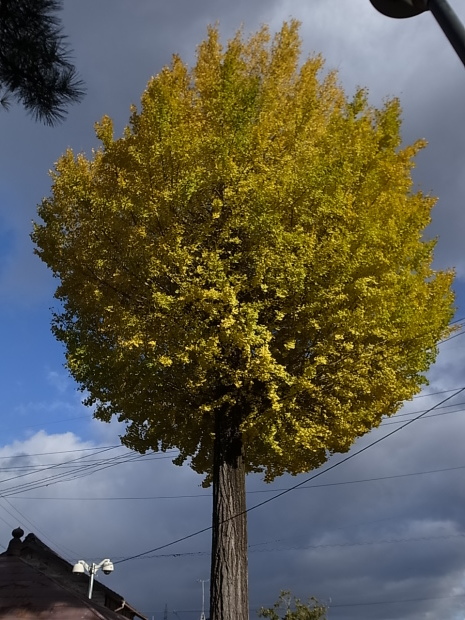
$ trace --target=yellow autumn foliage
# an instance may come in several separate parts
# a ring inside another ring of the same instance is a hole
[[[301,63],[298,23],[291,21],[273,38],[265,27],[247,39],[240,32],[223,48],[217,28],[210,28],[191,70],[175,55],[171,65],[152,78],[122,137],[115,140],[111,119],[104,117],[95,130],[103,145],[89,157],[68,151],[55,166],[51,196],[43,201],[33,235],[38,254],[60,281],[55,296],[61,302],[52,322],[55,336],[66,345],[68,369],[85,391],[97,417],[108,422],[114,414],[128,425],[123,443],[139,451],[177,448],[198,472],[211,472],[215,416],[238,410],[247,470],[264,471],[267,481],[284,472],[295,474],[321,465],[331,453],[347,451],[353,442],[419,391],[452,315],[451,272],[433,272],[431,265],[434,242],[422,239],[435,200],[412,188],[413,157],[424,144],[401,145],[399,103],[394,98],[378,109],[371,106],[363,88],[348,98],[333,72],[324,74],[322,57],[311,57]]]

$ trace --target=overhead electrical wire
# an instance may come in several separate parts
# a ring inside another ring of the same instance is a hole
[[[27,472],[10,478],[3,479],[0,484],[4,484],[6,482],[31,475],[31,472]],[[108,452],[114,448],[105,448],[95,452],[93,455],[102,454],[100,453]],[[54,469],[60,464],[53,464],[42,469],[41,471],[45,471]],[[84,459],[88,458],[88,455],[84,455],[79,457],[70,461],[70,463],[80,461]]]
[[[13,454],[8,456],[1,456],[0,459],[5,460],[5,459],[22,458],[27,458],[35,456],[40,456],[62,454],[90,451],[94,451],[109,448],[107,449],[123,447],[121,444],[116,444],[118,445],[103,446],[75,449],[71,450],[59,451],[46,452],[36,453],[26,453],[22,452],[17,454]]]
[[[460,325],[459,328],[460,330],[464,330],[457,333],[454,333],[439,342],[438,344],[442,344],[459,336],[461,336],[465,334],[464,325]],[[449,323],[449,326],[455,325],[456,323],[460,323],[461,321],[465,321],[465,317],[461,317]]]
[[[122,463],[137,460],[148,455],[140,455],[127,458],[121,458],[123,455],[91,463],[86,463],[82,465],[75,465],[76,461],[87,458],[87,455],[64,463],[43,466],[39,465],[33,472],[24,473],[14,477],[3,480],[0,484],[12,480],[52,469],[63,468],[73,468],[72,472],[68,471],[36,481],[7,488],[0,496],[7,502],[6,496],[17,495],[25,491],[52,485],[61,482],[74,480]],[[440,404],[447,401],[465,389],[461,388],[456,393],[412,419],[385,436],[375,441],[321,472],[319,472],[310,478],[303,482],[286,489],[281,490],[278,494],[244,511],[249,512],[274,500],[291,491],[304,486],[309,481],[338,466],[407,426],[411,423],[426,416],[426,414],[439,407]],[[159,547],[164,548],[171,545],[211,529],[211,526],[188,536]],[[51,422],[48,424],[54,424],[67,421],[81,419],[86,419],[91,416],[79,416],[72,418],[68,418]],[[119,563],[147,555],[150,551],[140,554],[119,560]],[[326,485],[310,485],[313,486],[326,486],[355,483],[359,481],[348,481],[337,483],[330,483]],[[91,455],[93,456],[120,446],[109,446],[95,452]],[[465,331],[453,335],[440,342],[441,344],[461,335],[465,334]],[[91,448],[71,451],[61,451],[64,453],[93,450]],[[12,508],[20,514],[33,525],[23,514],[8,502]],[[464,319],[460,318],[453,321],[451,325]],[[419,395],[419,397],[430,396],[436,393],[431,393],[426,395]],[[61,452],[41,453],[43,454],[56,454]],[[0,458],[4,459],[7,458],[12,459],[14,456]],[[33,456],[23,454],[17,456]],[[387,425],[389,422],[385,422],[381,425]],[[160,456],[157,458],[172,458]],[[399,423],[399,421],[390,422],[390,423]],[[402,415],[413,415],[411,414],[399,414]],[[41,424],[37,424],[34,426],[41,426]],[[435,415],[445,415],[443,413]],[[235,515],[234,518],[240,515]]]
[[[262,502],[254,506],[247,510],[247,513],[270,502],[300,487],[314,479],[338,467],[348,461],[363,453],[372,447],[378,444],[400,431],[404,429],[411,424],[417,421],[438,407],[459,394],[465,391],[465,387],[462,387],[453,394],[420,414],[416,417],[409,420],[399,427],[391,431],[382,437],[377,439],[356,451],[329,467],[315,474],[302,482],[297,484]]]
[[[131,462],[149,456],[131,453],[129,457],[127,453],[108,459],[102,459],[98,461],[85,462],[77,466],[77,470],[68,471],[30,482],[5,489],[0,495],[4,497],[17,495],[26,491],[39,488],[89,475],[98,471],[126,462]],[[453,394],[434,406],[424,411],[414,419],[408,420],[405,424],[361,450],[347,457],[329,468],[316,474],[309,479],[292,487],[279,491],[277,495],[248,509],[248,512],[299,487],[304,487],[306,482],[337,466],[394,433],[404,428],[412,422],[423,417],[432,410],[442,408],[442,404],[453,398],[465,389],[461,387]],[[84,455],[66,462],[52,465],[41,469],[39,472],[72,464],[76,467],[76,461],[82,461],[92,456],[105,452],[120,446],[109,446],[99,450],[95,451],[90,455]],[[28,473],[7,479],[7,481],[33,474],[29,471]],[[329,486],[343,483],[329,483],[325,485],[311,485],[314,486]],[[172,458],[159,455],[155,457],[150,453],[151,458]],[[198,532],[198,534],[211,528],[211,526]],[[355,483],[356,481],[348,481],[345,483]]]
[[[462,331],[462,332],[454,334],[453,334],[439,343],[440,344],[446,343],[447,342],[460,336],[461,336],[465,335],[465,331]]]
[[[144,454],[132,453],[127,453],[110,458],[97,461],[85,462],[75,469],[58,473],[37,480],[33,480],[18,485],[5,488],[0,488],[0,497],[8,497],[36,489],[74,480],[91,475],[104,469],[125,463],[144,460],[156,460],[173,458],[169,456],[156,456],[152,453]],[[58,468],[62,463],[44,468],[38,472],[27,472],[14,477],[9,478],[3,482],[9,481],[27,476],[32,476],[36,473],[40,473],[45,470],[52,470]],[[80,457],[74,461],[88,457]]]
[[[20,515],[20,524],[23,520],[22,526],[26,521],[31,527],[32,525],[33,530],[39,533],[57,548],[61,549],[62,553],[64,552],[65,559],[69,559],[78,555],[75,551],[68,548],[58,543],[50,537],[44,532],[18,509],[5,497],[0,497],[0,499],[7,503],[11,508],[13,510]],[[1,506],[11,517],[16,518],[14,514],[3,505]]]
[[[139,455],[135,456],[130,452],[131,456],[127,457],[127,452],[123,455],[119,455],[110,459],[102,459],[81,465],[78,465],[78,470],[63,473],[41,480],[20,485],[13,489],[10,487],[3,496],[6,501],[6,495],[15,495],[24,492],[25,488],[32,490],[32,488],[39,488],[42,486],[49,486],[53,484],[78,478],[112,466],[126,462],[137,460],[148,455]],[[404,428],[412,422],[426,416],[426,414],[435,409],[446,408],[451,406],[443,406],[444,403],[453,398],[465,389],[465,388],[460,388],[453,394],[434,406],[420,413],[417,417],[406,422],[403,426],[399,428],[354,454],[341,461],[330,468],[328,468],[320,473],[324,473],[330,469],[341,464],[350,458],[385,439],[395,432]],[[120,446],[109,446],[99,450],[93,451],[91,455],[85,455],[64,463],[54,464],[47,467],[41,467],[39,471],[44,471],[44,469],[54,469],[60,467],[68,467],[71,465],[76,468],[76,461],[80,461],[115,448]],[[305,483],[321,474],[317,473],[308,480],[287,489],[283,489],[275,496],[248,509],[247,512],[259,507],[281,496],[290,491],[300,487],[305,488]],[[310,487],[325,486],[331,486],[335,485],[356,483],[359,481],[342,481],[344,482],[329,483],[322,485],[310,485]],[[137,558],[124,558],[117,562],[122,562]],[[137,556],[142,557],[148,555],[149,551]],[[409,474],[403,474],[391,477],[401,477]],[[212,528],[211,526],[202,530],[203,532]],[[159,455],[158,458],[172,458],[166,457]],[[23,474],[18,477],[23,477],[29,474]],[[88,448],[81,451],[90,451]],[[418,471],[415,475],[423,473]],[[66,480],[63,477],[68,476]],[[389,477],[380,477],[383,478],[391,478]],[[199,531],[195,535],[202,532]],[[88,471],[91,467],[91,472]],[[190,538],[192,534],[187,537]],[[459,406],[457,403],[455,406]],[[181,542],[179,540],[175,542]],[[173,541],[171,544],[175,544]]]
[[[18,509],[10,503],[6,496],[16,495],[18,489],[31,488],[37,488],[46,484],[47,486],[64,480],[67,475],[68,479],[72,479],[87,475],[104,468],[120,463],[122,458],[126,458],[126,461],[139,459],[145,456],[138,454],[134,457],[134,453],[130,452],[130,459],[127,458],[127,451],[123,455],[119,455],[110,459],[106,459],[92,460],[79,465],[78,471],[74,470],[65,472],[35,481],[24,483],[15,487],[10,487],[0,493],[0,499],[9,504],[11,508],[17,512],[21,517],[19,521],[27,522],[37,531],[48,540],[56,547],[65,551],[64,555],[70,557],[79,555],[75,551],[57,543],[53,540],[34,523],[29,519]],[[97,455],[120,447],[119,445],[114,447],[106,447],[100,450],[95,450],[90,454],[86,454],[67,462],[75,464],[78,461],[84,461]],[[45,469],[49,470],[58,468],[61,464],[54,464],[41,469],[37,472],[29,472],[14,478],[21,478],[27,475],[33,475],[41,472]],[[12,518],[18,519],[5,505],[0,505]],[[56,478],[61,478],[61,480],[56,480]],[[6,480],[14,479],[13,477]],[[91,471],[87,471],[90,467]],[[167,456],[165,458],[171,458]]]
[[[457,534],[450,534],[386,539],[382,539],[354,542],[328,543],[309,545],[302,544],[286,545],[281,545],[277,547],[265,549],[260,549],[254,548],[258,545],[248,545],[248,554],[259,553],[265,553],[289,551],[304,551],[331,548],[348,548],[392,544],[399,544],[454,539],[465,539],[465,533],[459,533]],[[189,552],[183,552],[163,554],[151,554],[140,559],[151,559],[174,558],[192,556],[207,556],[211,555],[211,551],[193,551]],[[280,541],[259,542],[259,546],[273,544]],[[113,556],[113,561],[115,565],[120,558]]]
[[[418,410],[410,412],[400,413],[395,414],[393,417],[398,418],[398,417],[402,417],[419,414],[424,412],[424,409],[420,410]],[[445,409],[465,405],[465,401],[461,401],[461,402],[442,406],[437,408],[436,410]],[[386,418],[389,419],[391,418]]]
[[[60,463],[43,463],[32,465],[23,465],[5,466],[0,469],[4,472],[9,471],[19,471],[30,470],[22,475],[24,476],[48,470],[49,468],[60,469],[76,469],[82,466],[72,461],[65,461]],[[395,424],[402,424],[404,420],[398,420],[397,418],[416,415],[421,411],[416,411],[405,413],[399,413],[394,416],[395,419],[387,418],[382,421],[379,427]],[[421,419],[424,420],[445,415],[450,415],[456,413],[463,413],[465,409],[457,409],[450,411],[446,411],[425,416]],[[175,450],[163,453],[150,453],[158,455],[146,460],[161,460],[173,457],[163,455],[179,451]],[[461,402],[437,408],[439,409],[451,409],[455,407],[464,406],[465,402]],[[10,457],[0,457],[1,458],[14,460],[16,456]],[[124,454],[135,454],[132,450]],[[17,478],[15,477],[0,482],[1,483],[9,480]],[[114,446],[116,448],[123,446]]]
[[[0,481],[0,485],[9,481],[28,476],[32,476],[51,469],[55,470],[62,469],[74,475],[61,474],[29,483],[21,492],[22,487],[13,487],[15,494],[41,486],[45,486],[41,482],[49,481],[55,479],[54,484],[67,481],[91,474],[116,465],[134,461],[142,457],[146,460],[159,460],[170,459],[173,457],[162,453],[150,453],[150,455],[142,455],[130,451],[113,458],[84,464],[75,462],[88,456],[58,463],[52,463],[6,467],[2,467],[2,472],[18,472],[22,471],[22,473]],[[424,416],[421,420],[426,420],[435,417],[457,413],[463,413],[465,409],[456,409],[452,411],[445,411]],[[404,420],[393,419],[387,418],[380,423],[380,427],[402,424]],[[395,418],[400,417],[411,416],[420,413],[417,411],[413,412],[396,414]],[[438,409],[448,409],[464,405],[464,402],[436,408]],[[15,456],[2,458],[16,459]],[[95,451],[92,455],[100,453],[100,451]],[[131,457],[126,457],[127,454],[131,454]],[[114,446],[115,449],[122,446]],[[79,475],[78,472],[84,472]],[[10,487],[7,491],[11,491]],[[174,450],[171,452],[178,452]]]
[[[71,461],[56,464],[45,467],[38,466],[37,470],[28,472],[8,479],[6,481],[40,473],[45,470],[65,468],[65,472],[42,478],[0,490],[0,496],[8,497],[15,496],[24,499],[34,499],[30,497],[21,497],[22,493],[40,488],[52,486],[59,483],[67,482],[91,475],[99,471],[122,464],[138,461],[158,460],[172,458],[163,454],[151,453],[143,455],[131,452],[111,458],[76,464],[76,461],[83,460],[88,457],[80,457]],[[159,496],[139,498],[130,497],[126,498],[101,498],[102,500],[123,499],[133,500],[138,499],[166,499],[200,497],[210,497],[210,494],[204,493],[203,494],[170,496]],[[417,472],[410,474],[404,474],[368,479],[366,481],[387,479],[412,475],[418,475],[424,472]],[[287,489],[265,489],[267,490],[250,491],[247,493],[287,492]],[[311,487],[301,487],[306,488],[363,482],[366,480],[356,481],[336,483],[330,483],[322,485],[311,485]],[[437,471],[444,471],[456,468],[446,468],[442,470],[432,470],[424,473],[433,473]],[[96,500],[100,498],[75,498],[85,500]],[[54,498],[36,498],[40,499],[56,499]],[[92,453],[93,456],[101,451]]]
[[[437,600],[459,599],[465,597],[465,593],[463,594],[428,597],[423,597],[404,599],[398,599],[387,601],[360,602],[350,603],[331,604],[327,605],[328,610],[335,608],[349,607],[382,605],[401,604],[413,602],[417,602]],[[190,609],[188,610],[173,610],[168,612],[169,614],[188,613],[201,613],[202,609]],[[141,613],[148,615],[153,615],[165,613],[163,610],[143,610]],[[262,605],[249,605],[249,610],[260,609]]]
[[[89,466],[98,466],[116,461],[123,462],[127,462],[141,458],[147,458],[147,460],[152,460],[173,458],[173,453],[177,453],[177,450],[167,451],[166,456],[164,452],[160,454],[153,452],[142,454],[132,451],[126,451],[122,454],[109,458],[89,461],[85,462],[86,459],[122,446],[115,446],[110,448],[106,448],[102,450],[95,450],[91,455],[84,455],[75,459],[70,460],[57,463],[41,463],[34,465],[15,466],[11,467],[1,467],[3,471],[29,469],[29,471],[0,481],[0,484],[16,479],[34,475],[45,471],[59,469],[66,469],[72,473],[79,469]]]
[[[42,501],[46,500],[55,501],[127,501],[150,500],[186,499],[199,498],[206,498],[211,499],[211,493],[200,493],[198,494],[172,495],[164,496],[126,496],[114,497],[110,496],[88,497],[79,496],[71,497],[54,497],[24,496],[18,495],[14,499],[29,500],[38,500]],[[465,469],[465,465],[457,466],[423,471],[368,478],[311,485],[302,485],[299,489],[306,489],[321,488],[386,480],[406,478],[408,477],[453,471]],[[246,491],[247,495],[266,493],[275,493],[286,489],[274,488],[272,489],[262,489]]]
[[[423,542],[432,540],[465,539],[465,533],[460,533],[456,534],[450,534],[414,537],[409,537],[389,539],[382,539],[354,542],[332,543],[323,543],[325,544],[290,546],[290,545],[269,549],[249,549],[249,553],[261,553],[270,552],[289,551],[312,550],[328,548],[349,548],[361,546],[366,546],[390,544],[400,544],[414,542]],[[273,543],[261,543],[262,545]]]
[[[9,501],[6,496],[8,493],[4,492],[0,494],[0,499],[7,503],[20,517],[19,521],[27,522],[32,526],[35,531],[37,531],[56,547],[63,549],[65,557],[68,556],[70,551],[71,555],[76,555],[76,552],[67,548],[53,540],[34,523],[13,505]],[[91,456],[114,449],[111,447],[107,447],[98,451],[94,451]],[[0,505],[9,515],[15,519],[18,518],[4,505]],[[72,460],[77,461],[84,459],[89,458],[88,454]],[[27,474],[23,474],[16,477],[7,479],[7,481],[19,477],[23,477],[32,473],[38,473],[36,472],[30,472]],[[48,470],[52,469],[57,466],[55,465],[44,468]],[[43,467],[40,472],[44,470]]]
[[[411,400],[417,400],[417,399],[429,397],[454,392],[460,389],[460,388],[455,387],[450,389],[433,392],[426,393],[422,393],[414,396]]]
[[[265,500],[223,521],[222,523],[229,521],[242,515],[250,512],[269,503],[298,488],[320,476],[340,466],[344,463],[352,459],[397,433],[435,409],[465,391],[465,387],[462,387],[452,394],[416,417],[407,421],[401,426],[391,431],[382,437],[370,443],[330,466],[318,472],[301,482],[278,493],[272,497]],[[212,529],[212,526],[208,526],[197,531],[152,549],[119,560],[113,563],[118,564],[139,558],[154,552],[161,550],[178,543],[187,540]]]
[[[16,525],[15,523],[14,525],[9,522],[2,517],[0,515],[0,520],[4,523],[9,527],[13,529],[17,526]]]
[[[127,456],[125,455],[120,455],[107,459],[100,459],[96,461],[85,462],[84,459],[89,458],[89,455],[85,455],[68,462],[69,463],[74,463],[78,461],[83,461],[74,469],[71,472],[67,471],[44,478],[20,484],[13,487],[8,487],[2,491],[0,489],[0,494],[5,494],[9,491],[24,488],[41,483],[48,482],[55,479],[69,477],[74,475],[81,471],[91,468],[95,468],[103,463],[118,461]],[[34,475],[35,474],[57,469],[61,467],[64,463],[58,463],[41,468],[39,467],[38,471],[23,473],[3,480],[1,484],[9,481]],[[109,448],[92,453],[92,456],[108,451]]]
[[[19,427],[15,424],[14,426],[6,427],[2,427],[2,430],[5,431],[21,428],[28,429],[39,428],[43,429],[47,426],[49,426],[66,422],[91,419],[93,418],[93,414],[86,414],[84,415],[76,416],[55,420],[44,422],[36,422],[33,424],[29,424]]]
[[[44,471],[50,468],[57,469],[61,468],[65,469],[80,468],[81,464],[75,464],[79,461],[84,460],[88,456],[78,457],[80,458],[56,463],[41,463],[34,465],[30,465],[6,467],[2,467],[2,471],[12,471],[24,469],[33,470],[11,478],[0,481],[1,484],[6,481]],[[92,448],[88,448],[75,450],[27,454],[23,453],[9,456],[0,457],[3,460],[15,460],[19,458],[60,454],[64,454],[78,452],[93,451],[90,457],[99,454],[103,451],[125,447],[120,444],[117,445],[102,446],[98,449]],[[170,450],[163,452],[151,452],[152,459],[157,459],[172,458],[172,456],[165,457],[164,455],[178,453],[177,450]],[[428,413],[432,408],[420,410],[409,412],[399,413],[394,416],[396,418]],[[465,405],[465,401],[463,402],[440,406],[436,405],[434,410],[449,409]],[[118,455],[115,459],[123,459],[124,462],[128,462],[123,458],[127,455],[132,455],[132,458],[138,458],[139,453],[128,449],[123,455]],[[445,390],[424,395],[419,395],[414,398],[418,398],[453,392],[462,388],[456,388],[452,390]],[[454,411],[448,411],[441,413],[437,413],[429,416],[425,415],[422,419],[453,413],[465,411],[461,409]],[[396,419],[386,418],[379,426],[402,423]],[[96,464],[106,463],[108,461],[100,461]]]
[[[439,413],[428,415],[423,418],[422,417],[422,421],[427,420],[431,418],[440,417],[440,416],[449,415],[456,413],[463,413],[465,410],[463,409],[457,409],[459,410],[441,412]],[[390,419],[383,421],[380,425],[380,427],[384,427],[389,425],[398,424],[402,424],[404,420],[388,420]]]
[[[331,604],[329,608],[351,607],[362,606],[383,605],[403,603],[437,600],[452,599],[463,598],[465,594],[460,594],[458,595],[453,595],[433,597],[426,597],[406,599],[402,599],[387,601],[360,602],[356,603]]]
[[[5,456],[0,456],[0,460],[6,460],[16,458],[27,458],[35,456],[40,456],[61,454],[65,454],[90,451],[89,452],[107,448],[109,449],[114,448],[120,448],[124,447],[121,443],[113,445],[83,448],[68,450],[52,451],[36,453],[28,453],[22,452],[17,454],[13,454]],[[455,387],[449,389],[426,393],[424,393],[413,396],[412,400],[415,400],[453,392],[459,390],[460,388]],[[396,417],[407,415],[412,415],[409,413],[397,413]],[[465,320],[465,318],[463,318],[459,320]],[[130,452],[134,452],[131,449]]]
[[[28,475],[37,475],[46,470],[55,470],[61,467],[72,467],[71,472],[69,471],[37,480],[24,483],[15,487],[10,487],[0,493],[0,499],[9,504],[12,509],[20,515],[19,522],[23,524],[27,522],[31,525],[33,529],[42,535],[56,547],[65,551],[64,555],[69,557],[78,555],[75,551],[57,543],[53,540],[17,508],[10,503],[6,496],[13,496],[22,489],[27,488],[37,488],[44,485],[51,486],[49,485],[64,481],[68,475],[67,481],[91,474],[110,466],[120,464],[121,462],[138,460],[147,456],[151,460],[149,455],[142,455],[127,451],[122,455],[118,455],[115,457],[96,460],[92,458],[99,454],[122,447],[118,445],[116,446],[107,446],[76,458],[62,463],[57,463],[44,466],[39,465],[36,470],[25,474],[7,479],[6,481],[18,478],[22,478]],[[17,518],[6,506],[0,505],[9,515],[15,519]],[[160,458],[172,458],[169,456],[163,456]],[[6,523],[12,528],[11,523]]]

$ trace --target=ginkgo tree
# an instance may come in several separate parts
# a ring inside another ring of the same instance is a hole
[[[59,280],[56,296],[60,303],[53,317],[53,333],[66,347],[67,367],[82,389],[97,418],[107,422],[114,416],[127,425],[121,442],[137,451],[178,449],[177,465],[186,461],[213,486],[213,525],[210,612],[212,620],[244,620],[248,617],[245,477],[248,472],[262,472],[267,482],[286,472],[297,474],[322,465],[332,453],[347,451],[355,439],[373,428],[419,391],[452,315],[451,272],[432,271],[433,242],[422,239],[435,199],[412,188],[413,158],[424,142],[403,147],[400,135],[400,107],[395,98],[378,108],[371,106],[364,88],[347,97],[333,72],[323,73],[323,59],[316,55],[300,63],[299,23],[290,21],[273,38],[266,27],[247,38],[241,31],[223,47],[215,26],[198,48],[195,67],[190,68],[178,57],[151,80],[122,137],[115,139],[111,120],[105,116],[95,129],[102,145],[88,157],[68,151],[55,166],[51,196],[42,202],[33,236],[38,254]]]

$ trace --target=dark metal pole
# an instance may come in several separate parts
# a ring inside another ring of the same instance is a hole
[[[387,16],[395,18],[407,18],[416,16],[428,10],[432,13],[441,28],[458,55],[465,66],[465,28],[452,8],[449,4],[447,0],[370,0],[371,3],[378,11]]]
[[[429,0],[428,4],[428,8],[434,16],[436,20],[460,58],[463,64],[465,65],[465,28],[452,8],[446,0]]]

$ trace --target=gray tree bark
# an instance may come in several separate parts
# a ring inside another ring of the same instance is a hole
[[[215,422],[214,461],[213,466],[213,510],[212,549],[210,595],[210,620],[249,620],[248,597],[247,518],[246,513],[245,472],[242,441],[238,422],[233,415],[218,411]]]

